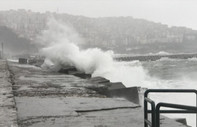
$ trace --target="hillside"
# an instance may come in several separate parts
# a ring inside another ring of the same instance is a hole
[[[85,47],[99,47],[103,49],[111,49],[118,53],[152,53],[161,51],[174,52],[193,52],[197,51],[197,31],[188,28],[180,27],[169,27],[166,25],[160,23],[156,23],[148,21],[141,19],[137,19],[130,17],[117,17],[95,18],[91,18],[80,16],[76,16],[65,14],[49,13],[51,12],[43,13],[37,13],[29,11],[21,10],[15,11],[13,10],[8,11],[0,11],[0,26],[6,26],[11,29],[17,34],[21,37],[25,38],[34,42],[36,37],[40,34],[42,30],[46,29],[46,25],[47,21],[51,16],[62,21],[67,24],[72,25],[81,36],[85,39],[86,43]]]
[[[4,51],[7,55],[12,54],[25,54],[29,53],[30,54],[36,51],[37,48],[36,47],[32,42],[31,44],[31,41],[26,38],[22,37],[21,37],[14,32],[13,31],[13,30],[5,26],[0,26],[0,42],[4,44]]]

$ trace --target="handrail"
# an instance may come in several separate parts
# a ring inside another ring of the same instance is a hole
[[[159,93],[163,92],[161,93],[168,93],[166,92],[170,93],[169,92],[173,93],[171,92],[178,93],[191,93],[192,92],[196,94],[197,96],[197,90],[193,89],[149,89],[145,91],[144,96],[147,97],[149,93],[154,93],[152,92],[157,93],[161,92]]]
[[[152,127],[155,127],[155,122],[156,124],[155,119],[155,110],[156,112],[155,106],[155,102],[148,98],[145,98],[144,101],[144,105],[145,103],[144,108],[144,119],[145,119],[144,123],[145,127],[149,126],[148,125]],[[151,111],[152,117],[152,124],[148,119],[148,115],[147,110],[148,112],[147,107],[147,103],[148,101],[151,105],[152,113]]]
[[[197,122],[197,90],[193,89],[149,89],[145,91],[144,96],[144,127],[148,127],[148,125],[154,127],[159,127],[160,125],[159,119],[160,113],[196,113],[196,124]],[[157,108],[153,107],[155,104],[155,102],[149,98],[148,99],[148,94],[151,93],[162,93],[160,92],[165,93],[195,93],[196,95],[196,107],[184,105],[173,104],[167,103],[158,103],[156,107]],[[160,108],[161,106],[166,107],[164,106],[168,106],[172,108],[183,109],[181,110],[160,110]],[[151,124],[149,120],[148,122],[148,113],[151,113],[152,115],[152,122]],[[148,101],[151,105],[151,110],[148,110]]]
[[[161,107],[174,108],[179,109],[183,109],[187,111],[190,111],[190,113],[197,113],[197,107],[191,106],[181,105],[177,104],[165,103],[158,103],[156,107],[156,125],[155,123],[156,127],[160,127],[160,112],[161,114],[160,109]]]

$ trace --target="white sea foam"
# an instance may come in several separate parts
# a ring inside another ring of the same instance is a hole
[[[192,57],[194,58],[188,58],[189,61],[197,61],[197,57]]]
[[[172,54],[164,51],[161,51],[157,53],[149,53],[149,55],[170,55]]]
[[[162,61],[160,62],[165,61],[181,61],[185,59],[172,58],[166,57],[162,57],[159,59],[155,61]]]

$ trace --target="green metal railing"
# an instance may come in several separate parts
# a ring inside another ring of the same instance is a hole
[[[197,123],[197,90],[193,89],[148,89],[144,94],[144,127],[149,127],[147,126],[154,127],[160,127],[160,113],[195,113],[196,115],[196,125]],[[196,95],[196,107],[194,106],[183,105],[167,103],[158,103],[155,107],[155,102],[149,98],[148,99],[148,94],[151,93],[195,93]],[[161,107],[172,108],[177,110],[160,110]],[[151,121],[148,120],[148,113],[151,113]],[[148,103],[152,104],[151,105],[151,110],[148,110]]]

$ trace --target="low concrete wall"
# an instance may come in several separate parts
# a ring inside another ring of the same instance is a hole
[[[137,104],[139,104],[139,100],[138,87],[130,87],[128,88],[124,88],[109,90],[108,93],[109,91],[108,96],[111,97],[121,97],[126,99]]]

